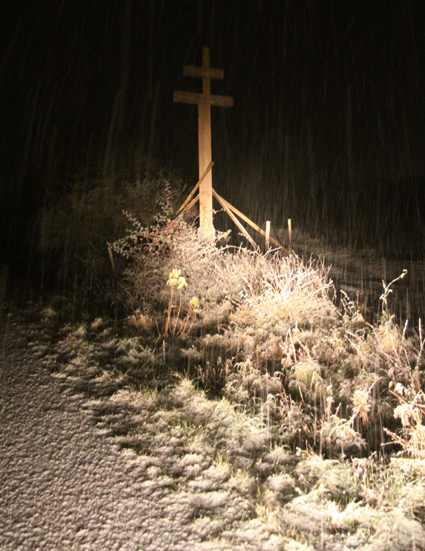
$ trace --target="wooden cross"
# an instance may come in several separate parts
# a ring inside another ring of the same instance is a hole
[[[211,171],[212,161],[211,138],[211,105],[226,107],[233,107],[233,97],[226,96],[211,95],[210,84],[210,79],[224,79],[223,70],[210,68],[210,47],[202,46],[202,66],[184,66],[183,75],[202,79],[202,93],[197,93],[180,91],[174,92],[174,102],[198,104],[198,138],[199,160],[199,179],[202,180],[199,189],[200,215],[200,226],[199,233],[200,237],[209,240],[213,240],[215,235],[213,220],[213,210],[212,175]]]

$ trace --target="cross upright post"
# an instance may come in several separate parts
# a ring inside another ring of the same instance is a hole
[[[200,218],[199,236],[203,239],[213,241],[215,234],[213,218],[212,174],[210,170],[204,175],[212,160],[211,133],[211,105],[226,107],[233,107],[233,97],[226,96],[211,95],[211,79],[224,79],[223,70],[210,68],[210,47],[202,46],[202,66],[184,66],[183,75],[202,79],[202,93],[197,93],[180,91],[174,92],[174,102],[198,104],[198,143],[199,165],[199,179],[204,176],[199,188]]]

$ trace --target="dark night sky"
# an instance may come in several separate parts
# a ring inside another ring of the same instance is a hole
[[[411,190],[406,209],[420,209],[424,174],[425,95],[424,90],[425,14],[422,0],[347,1],[343,0],[248,0],[231,2],[224,0],[41,0],[37,2],[20,0],[1,7],[1,42],[0,89],[2,125],[1,158],[2,213],[7,202],[29,212],[42,202],[47,186],[68,178],[94,160],[117,158],[117,150],[131,152],[130,163],[138,151],[181,173],[192,184],[197,178],[197,107],[173,103],[173,90],[197,90],[197,81],[183,76],[183,64],[199,64],[202,44],[211,46],[211,65],[224,70],[224,81],[213,82],[213,92],[233,96],[235,104],[231,109],[213,108],[213,135],[214,187],[248,214],[255,216],[259,198],[265,211],[273,206],[276,217],[296,216],[307,221],[315,209],[330,215],[339,205],[372,203],[407,188]],[[376,184],[376,193],[369,190]]]

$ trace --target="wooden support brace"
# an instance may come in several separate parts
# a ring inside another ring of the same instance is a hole
[[[214,189],[212,191],[213,195],[221,205],[232,220],[255,249],[259,248],[246,230],[239,221],[234,215],[229,208],[228,203],[220,196],[216,193]]]
[[[199,195],[197,195],[184,209],[176,218],[177,218],[184,215],[187,212],[195,205],[198,200],[199,202]]]
[[[186,206],[189,202],[192,197],[198,189],[201,184],[209,172],[212,168],[215,162],[211,161],[199,180],[195,186],[192,191],[178,210],[176,214],[177,217],[184,210]]]
[[[221,200],[225,203],[227,207],[259,233],[265,237],[266,237],[266,233],[256,224],[252,221],[245,215],[224,199],[222,197]],[[290,254],[288,250],[284,247],[276,240],[272,237],[269,237],[270,241],[277,247],[283,250],[285,253]],[[213,189],[213,194],[215,193]],[[216,194],[214,195],[217,198]]]

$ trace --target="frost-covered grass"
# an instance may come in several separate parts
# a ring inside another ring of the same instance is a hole
[[[296,255],[281,257],[278,253],[265,255],[247,250],[200,246],[191,228],[180,224],[162,229],[153,249],[133,250],[133,262],[126,273],[128,318],[117,324],[104,319],[61,327],[53,345],[39,349],[49,363],[97,400],[95,404],[99,424],[123,446],[135,449],[153,481],[159,471],[176,480],[176,490],[195,486],[211,492],[211,504],[198,503],[200,514],[226,503],[225,492],[238,492],[243,500],[242,517],[256,519],[281,541],[282,549],[341,549],[345,546],[368,549],[425,549],[425,459],[423,335],[399,326],[391,314],[389,286],[382,290],[379,322],[372,325],[364,319],[361,306],[346,296],[339,307],[334,302],[335,291],[322,262],[302,262]],[[174,289],[174,295],[167,283],[172,270],[180,270],[188,286]],[[44,325],[54,326],[55,311],[43,310]],[[197,298],[197,308],[190,311],[192,298]],[[180,459],[170,459],[171,447]],[[164,334],[166,319],[171,329]]]

